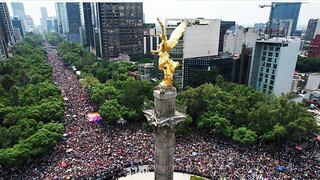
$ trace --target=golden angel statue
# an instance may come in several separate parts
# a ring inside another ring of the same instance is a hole
[[[162,41],[159,46],[160,47],[156,51],[152,51],[152,54],[157,54],[159,57],[159,70],[161,70],[164,72],[164,76],[163,81],[159,84],[161,88],[162,87],[172,87],[173,81],[173,76],[175,68],[179,65],[179,62],[175,62],[171,59],[170,58],[168,51],[174,48],[178,43],[179,38],[182,36],[187,27],[187,22],[183,21],[179,24],[171,34],[169,40],[167,40],[167,38],[164,25],[163,24],[158,17],[157,19],[161,27],[161,33],[160,37]]]

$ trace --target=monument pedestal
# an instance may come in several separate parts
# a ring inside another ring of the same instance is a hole
[[[177,93],[175,88],[162,88],[154,90],[154,109],[146,110],[144,112],[149,124],[153,127],[155,142],[155,180],[173,180],[174,163],[173,159],[174,153],[175,125],[185,120],[185,115],[177,111],[176,110],[175,102]]]

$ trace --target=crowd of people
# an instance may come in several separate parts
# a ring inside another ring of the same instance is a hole
[[[52,151],[45,155],[37,158],[23,168],[11,169],[4,169],[0,170],[0,178],[9,179],[59,179],[88,178],[115,179],[124,176],[128,173],[126,169],[140,166],[141,165],[149,165],[149,170],[154,171],[154,158],[155,153],[153,133],[142,131],[138,124],[128,124],[116,126],[108,126],[89,123],[86,119],[86,114],[96,110],[88,95],[82,88],[75,74],[70,70],[65,65],[58,55],[56,50],[47,45],[47,50],[48,62],[53,68],[53,80],[60,88],[65,101],[65,111],[63,121],[65,128],[65,133],[64,137]],[[260,147],[256,146],[248,147],[242,147],[230,141],[220,140],[202,132],[192,131],[189,135],[185,136],[177,137],[175,153],[174,159],[175,163],[175,171],[197,175],[211,179],[229,178],[234,179],[244,178],[247,179],[280,179],[287,178],[310,179],[320,179],[320,148],[315,148],[303,153],[295,153],[286,148],[278,151],[274,151],[269,147]],[[282,165],[286,168],[283,172],[279,172],[274,168],[278,165]]]

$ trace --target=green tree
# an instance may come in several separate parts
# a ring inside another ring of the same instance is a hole
[[[92,87],[93,89],[93,87],[98,85],[100,83],[98,79],[96,78],[91,74],[86,74],[82,80],[80,81],[82,85],[83,88],[89,90],[90,92]]]
[[[217,136],[222,137],[230,137],[232,134],[232,130],[233,130],[230,122],[226,118],[220,117],[218,115],[211,112],[207,113],[205,113],[199,117],[199,119],[197,123],[197,126],[200,128],[209,128],[211,132],[212,133]]]
[[[145,99],[152,99],[152,94],[153,86],[151,82],[147,81],[138,81],[130,78],[125,81],[121,81],[119,85],[119,90],[120,88],[121,92],[118,98],[121,105],[126,107],[137,112],[142,115],[143,106]]]
[[[50,123],[45,125],[34,134],[26,139],[19,141],[19,143],[10,148],[0,149],[0,164],[6,167],[17,167],[22,166],[25,162],[31,158],[42,154],[46,152],[53,147],[62,136],[63,130],[63,125],[59,123]]]
[[[320,58],[318,57],[303,57],[299,56],[297,61],[296,68],[299,72],[305,73],[320,72]]]
[[[101,115],[103,119],[111,123],[116,123],[122,116],[122,111],[123,107],[115,100],[109,100],[105,101],[100,108],[99,112]]]
[[[51,32],[47,34],[46,33],[46,37],[48,41],[51,45],[56,46],[60,43],[63,42],[64,38],[63,37],[62,38],[60,34]]]
[[[239,128],[234,130],[233,135],[233,140],[240,143],[244,145],[248,145],[252,144],[256,142],[257,136],[255,132],[251,130],[246,128],[247,127],[241,127]]]
[[[186,135],[191,132],[191,128],[192,120],[191,116],[187,115],[185,120],[177,125],[176,128],[176,130],[177,134]]]
[[[120,93],[118,89],[116,89],[113,85],[107,84],[98,84],[94,86],[93,86],[91,90],[91,97],[94,103],[100,106],[107,100],[109,100],[116,99]]]
[[[42,47],[42,35],[28,35],[22,42],[14,46],[13,51],[13,55],[5,60],[0,62],[0,149],[0,165],[7,167],[20,166],[32,158],[39,156],[47,151],[54,146],[62,135],[63,129],[63,125],[59,123],[50,123],[59,121],[63,114],[63,103],[60,92],[56,86],[51,80],[52,68],[46,64],[46,53]]]

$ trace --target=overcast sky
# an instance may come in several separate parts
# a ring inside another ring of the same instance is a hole
[[[270,8],[259,8],[259,4],[271,4],[270,0],[224,0],[225,1],[217,0],[162,0],[138,0],[138,2],[143,2],[143,6],[145,17],[145,22],[155,22],[158,15],[161,19],[170,18],[191,18],[202,17],[211,19],[234,20],[238,24],[248,26],[253,26],[254,23],[267,21],[269,16]],[[25,10],[26,14],[30,14],[33,18],[36,25],[40,25],[40,19],[41,15],[40,11],[40,7],[47,7],[49,17],[50,16],[55,16],[55,7],[54,2],[58,1],[24,1]],[[306,26],[310,18],[320,18],[320,1],[314,0],[309,0],[308,3],[302,5],[298,22],[298,27]],[[111,2],[118,2],[123,0],[115,0]],[[11,6],[9,5],[11,15],[12,13]],[[126,2],[130,1],[130,2],[135,0],[126,0]]]

